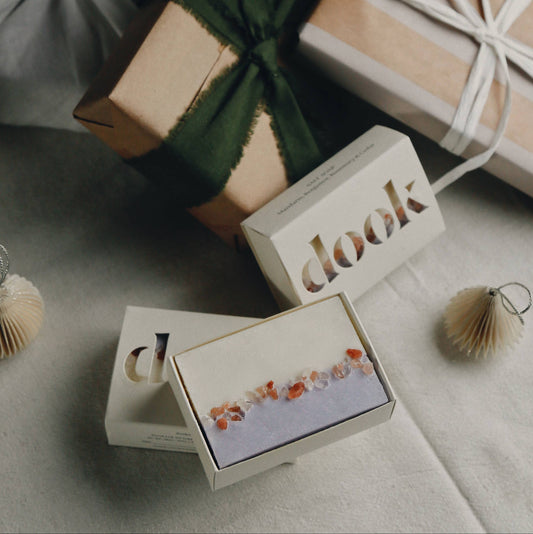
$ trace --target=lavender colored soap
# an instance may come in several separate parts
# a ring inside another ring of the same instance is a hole
[[[176,360],[192,406],[218,468],[222,469],[323,430],[385,404],[390,400],[341,298],[332,297],[316,304],[283,314],[225,337],[218,339],[177,356]]]
[[[367,376],[362,373],[353,372],[344,379],[332,379],[328,388],[323,390],[315,389],[306,392],[299,398],[292,400],[284,399],[274,400],[269,397],[249,411],[241,422],[230,421],[226,430],[219,429],[217,425],[212,423],[203,424],[203,428],[219,467],[222,468],[251,457],[353,417],[388,402],[387,396],[376,375]]]

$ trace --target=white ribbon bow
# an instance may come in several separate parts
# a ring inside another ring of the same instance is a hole
[[[400,0],[440,21],[473,37],[480,43],[480,48],[473,64],[450,129],[439,145],[456,154],[461,154],[471,142],[476,130],[491,87],[497,64],[501,65],[505,80],[506,90],[503,110],[491,144],[485,151],[465,161],[434,182],[432,187],[435,194],[443,189],[468,172],[485,164],[495,152],[504,134],[511,110],[511,81],[507,61],[508,59],[533,78],[533,49],[507,36],[506,33],[514,22],[530,4],[532,0],[507,0],[494,18],[489,0],[482,0],[484,20],[468,0],[450,0],[455,9],[436,0]]]

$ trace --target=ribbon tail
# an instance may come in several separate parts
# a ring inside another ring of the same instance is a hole
[[[278,142],[278,147],[284,160],[290,180],[295,181],[301,178],[310,172],[324,160],[323,156],[312,134],[286,78],[281,74],[274,79],[271,96],[268,107],[272,119],[272,126]]]
[[[465,174],[482,166],[491,158],[495,150],[492,147],[484,152],[465,161],[440,177],[432,184],[432,190],[435,195],[459,179]]]
[[[471,23],[473,27],[480,27],[480,25],[484,24],[484,20],[473,6],[468,0],[452,0],[456,10],[464,16]],[[488,10],[485,12],[485,16],[492,20],[492,12],[489,5]],[[487,9],[486,0],[481,0],[484,10]]]
[[[509,60],[526,73],[529,77],[533,78],[533,49],[524,46],[520,43],[515,41],[508,37],[505,42],[506,46],[506,54]]]
[[[442,3],[437,0],[400,0],[405,3],[418,10],[431,18],[434,18],[452,27],[471,34],[474,27],[465,15],[452,8],[448,5]]]
[[[511,86],[511,82],[507,64],[504,56],[498,53],[506,78],[506,90],[504,106],[501,118],[496,129],[492,142],[487,150],[465,161],[445,174],[432,184],[432,189],[435,195],[468,172],[480,167],[487,163],[497,149],[502,139],[510,116],[512,99]]]
[[[500,33],[506,33],[514,22],[518,19],[526,8],[531,4],[531,0],[506,0],[504,4],[501,7],[495,19],[496,24]]]
[[[491,87],[496,65],[496,57],[493,51],[486,44],[482,43],[462,94],[449,131],[440,143],[442,147],[457,155],[462,154],[472,140],[476,130]]]

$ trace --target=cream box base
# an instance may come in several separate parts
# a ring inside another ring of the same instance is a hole
[[[184,452],[196,452],[192,439],[167,380],[165,362],[167,356],[254,323],[259,319],[210,314],[127,306],[115,360],[105,418],[105,427],[109,444],[115,445]]]
[[[272,467],[288,462],[303,454],[388,420],[392,415],[395,399],[380,361],[351,303],[344,292],[282,313],[230,334],[170,357],[167,364],[169,381],[197,450],[211,488],[215,490],[249,477]],[[282,394],[281,383],[308,366],[321,370],[346,355],[346,349],[354,344],[362,349],[373,370],[369,375],[356,369],[342,380],[331,376],[331,384],[326,388],[311,388],[293,400]],[[279,386],[279,398],[266,398],[253,404],[241,420],[231,419],[227,428],[205,422],[211,408],[245,396],[261,381],[270,380]],[[303,420],[307,427],[302,431],[293,428]],[[272,433],[277,433],[278,443],[269,441]],[[340,399],[336,388],[346,386]],[[343,404],[348,404],[348,411],[340,413]]]

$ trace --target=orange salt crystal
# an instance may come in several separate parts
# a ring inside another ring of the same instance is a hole
[[[264,386],[259,386],[261,387],[257,387],[255,391],[263,398],[266,398],[267,394],[266,387]]]
[[[362,368],[363,366],[363,364],[359,361],[355,360],[351,360],[350,362],[350,366],[355,369],[356,368]]]
[[[229,402],[225,402],[222,406],[223,409],[226,410],[230,407],[230,403]]]
[[[237,412],[237,413],[241,411],[240,407],[238,406],[232,406],[228,408],[228,411],[233,412]]]
[[[240,415],[233,415],[231,418],[232,421],[242,421],[242,419]]]
[[[213,419],[223,414],[225,410],[225,408],[223,407],[215,407],[211,409],[210,414]]]
[[[362,367],[363,374],[370,375],[374,372],[374,368],[372,363],[370,362],[366,362]]]
[[[400,226],[403,226],[409,222],[409,220],[406,216],[404,208],[400,206],[395,211],[398,218],[400,222]]]
[[[272,380],[270,381],[266,384],[266,388],[268,389],[272,389],[274,384],[274,383]]]
[[[418,213],[419,213],[424,210],[427,206],[425,206],[419,202],[411,198],[408,198],[407,204],[408,208]]]
[[[358,359],[362,357],[362,351],[358,349],[347,349],[346,352],[349,357],[353,359]]]
[[[362,237],[356,234],[351,236],[351,238],[353,245],[354,245],[357,252],[357,260],[358,258],[359,260],[363,253],[364,249],[364,242]]]
[[[344,367],[342,363],[340,363],[332,367],[332,372],[337,378],[341,379],[345,378],[345,376]]]
[[[269,396],[274,400],[278,400],[279,396],[278,395],[277,389],[273,388],[269,388],[268,391]]]
[[[312,293],[315,293],[321,290],[324,285],[325,284],[322,284],[318,285],[312,282],[307,282],[309,283],[305,283],[305,286],[306,290]]]
[[[228,421],[223,417],[221,418],[219,418],[216,423],[217,423],[218,428],[222,430],[226,430],[228,426]]]
[[[300,381],[301,382],[297,382],[289,389],[288,396],[289,399],[294,399],[300,397],[303,393],[305,389],[305,385],[304,383]]]
[[[317,379],[319,374],[318,373],[317,371],[312,371],[309,378],[313,382]]]

